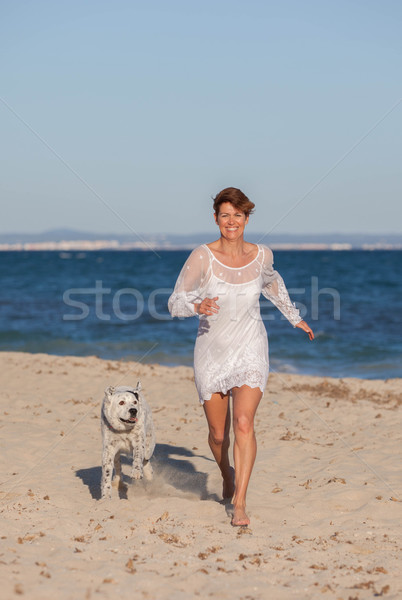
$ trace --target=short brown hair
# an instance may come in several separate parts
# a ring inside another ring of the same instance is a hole
[[[246,216],[249,216],[254,210],[255,204],[248,199],[248,198],[240,189],[232,187],[228,187],[220,191],[213,199],[214,200],[213,207],[216,216],[220,215],[219,214],[220,205],[226,202],[230,203],[237,209],[245,213]]]

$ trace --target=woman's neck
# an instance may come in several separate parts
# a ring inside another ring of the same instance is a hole
[[[239,256],[243,255],[245,250],[244,246],[245,244],[243,236],[235,240],[229,240],[223,237],[218,240],[218,250],[224,254],[234,256]]]

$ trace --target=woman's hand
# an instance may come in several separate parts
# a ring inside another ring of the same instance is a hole
[[[296,326],[304,331],[308,334],[310,340],[313,340],[314,338],[314,334],[312,330],[305,321],[302,320],[302,321],[297,324]]]
[[[220,307],[216,304],[216,300],[218,300],[218,297],[211,298],[205,298],[202,302],[198,304],[194,304],[194,307],[197,314],[204,314],[208,316],[218,313]]]

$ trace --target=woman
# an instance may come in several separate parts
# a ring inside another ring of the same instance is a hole
[[[256,455],[256,441],[254,431],[254,417],[266,384],[269,370],[267,334],[260,315],[259,297],[261,293],[278,307],[292,325],[307,332],[311,341],[315,337],[307,323],[300,318],[299,312],[292,304],[282,278],[273,268],[273,254],[266,246],[249,243],[244,240],[244,229],[255,206],[238,188],[225,188],[214,198],[214,218],[220,230],[220,238],[212,243],[200,246],[193,251],[183,267],[168,303],[170,315],[179,317],[200,316],[194,355],[195,381],[200,401],[203,405],[209,428],[209,445],[223,477],[223,498],[232,498],[233,507],[232,526],[247,526],[250,521],[246,513],[246,493]],[[229,462],[230,394],[233,401],[234,459],[235,477]]]

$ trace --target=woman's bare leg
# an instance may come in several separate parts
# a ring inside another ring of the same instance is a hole
[[[229,456],[229,452],[230,440],[229,436],[230,428],[230,407],[228,395],[220,393],[214,393],[210,400],[204,402],[204,409],[209,428],[209,432],[208,441],[213,455],[221,471],[223,479],[223,498],[232,498],[234,491],[234,481],[233,470],[230,465]]]
[[[257,447],[254,429],[254,417],[263,393],[259,388],[252,388],[245,385],[240,387],[232,389],[233,403],[233,426],[235,438],[234,445],[235,485],[235,494],[233,498],[234,511],[232,521],[232,525],[248,525],[250,521],[246,513],[246,495],[249,482],[256,455]]]

